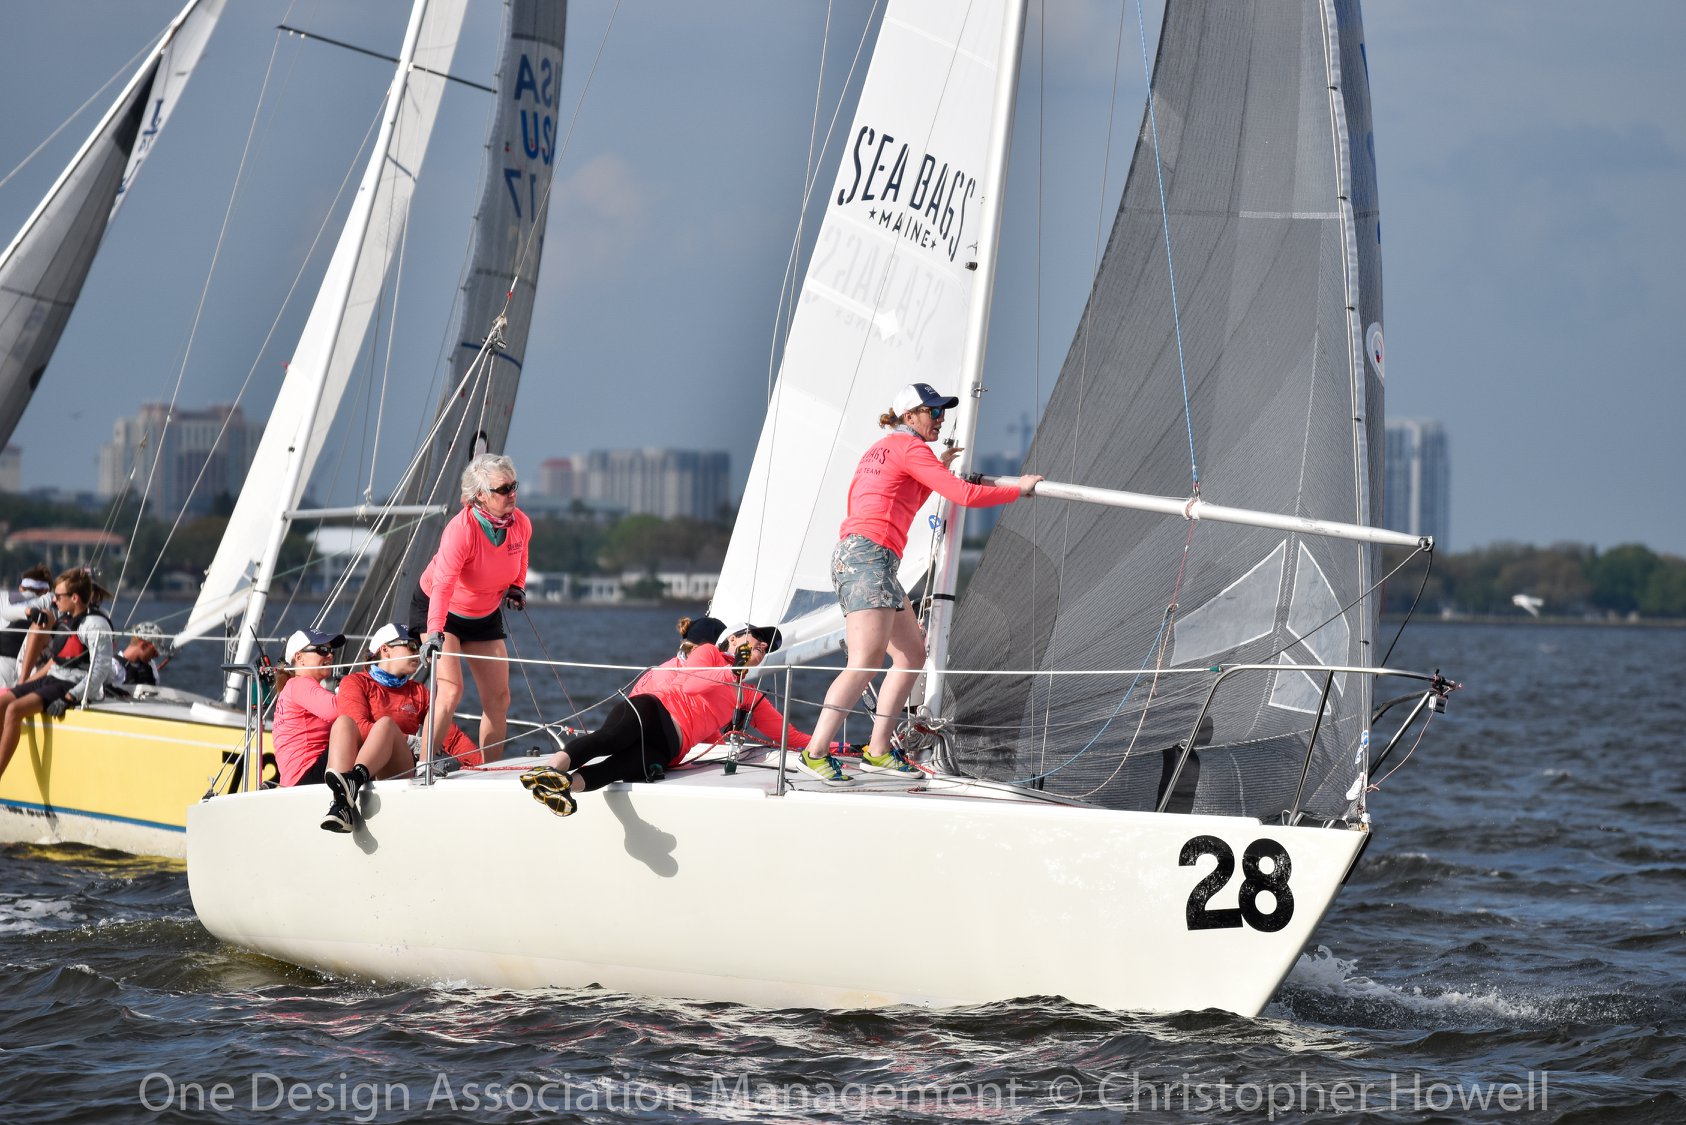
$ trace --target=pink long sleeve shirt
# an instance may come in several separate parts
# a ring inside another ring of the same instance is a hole
[[[288,787],[298,784],[300,778],[328,747],[329,731],[338,712],[336,696],[318,681],[307,676],[295,675],[287,680],[276,703],[272,733],[272,740],[281,786]]]
[[[699,645],[676,667],[663,666],[650,670],[640,681],[643,686],[640,693],[656,696],[672,717],[681,739],[680,760],[694,747],[718,742],[723,729],[729,725],[740,700],[740,685],[726,656],[714,645]],[[741,685],[741,705],[749,709],[749,725],[772,741],[777,742],[787,722],[759,690],[746,684]],[[796,750],[808,747],[811,736],[791,726],[787,745]]]
[[[466,506],[444,526],[439,548],[421,577],[420,586],[430,599],[425,631],[430,635],[443,631],[448,613],[465,618],[484,618],[496,610],[509,586],[525,586],[532,526],[527,516],[517,508],[502,544],[494,547],[470,508]]]
[[[858,534],[894,552],[899,557],[904,553],[910,526],[917,512],[933,491],[963,507],[986,507],[1011,503],[1019,498],[1018,487],[977,485],[962,480],[947,469],[921,437],[904,428],[897,428],[870,447],[861,457],[849,489],[847,515],[840,528],[840,538]]]

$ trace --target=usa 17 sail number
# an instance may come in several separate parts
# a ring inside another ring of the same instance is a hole
[[[1291,861],[1285,849],[1277,842],[1267,837],[1247,845],[1242,857],[1243,876],[1236,908],[1211,908],[1208,901],[1229,883],[1235,871],[1234,853],[1228,843],[1212,835],[1200,835],[1185,842],[1179,856],[1179,866],[1194,866],[1202,855],[1213,855],[1217,861],[1215,869],[1193,887],[1186,904],[1187,929],[1192,930],[1239,928],[1245,925],[1263,932],[1275,932],[1285,928],[1294,914],[1294,899],[1288,884],[1291,871]],[[1269,892],[1272,905],[1269,910],[1260,909],[1260,892]],[[1268,860],[1269,870],[1263,868]]]

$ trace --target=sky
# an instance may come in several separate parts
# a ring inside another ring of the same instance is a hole
[[[1439,419],[1452,444],[1451,551],[1501,542],[1639,544],[1686,557],[1686,356],[1662,330],[1686,317],[1686,67],[1686,5],[1673,0],[1620,0],[1603,7],[1552,0],[1371,0],[1364,8],[1382,209],[1388,416]],[[867,3],[835,4],[828,41],[823,0],[573,0],[562,102],[568,121],[511,453],[526,473],[547,457],[629,446],[729,449],[740,482],[754,450],[807,171],[817,101],[823,135],[862,33]],[[173,393],[188,407],[231,399],[244,382],[247,415],[266,414],[333,237],[306,255],[383,95],[391,67],[362,55],[276,36],[282,22],[392,54],[408,8],[395,0],[231,0],[206,56],[110,233],[42,387],[18,432],[25,487],[92,488],[112,420]],[[1125,174],[1145,91],[1134,2],[1033,1],[991,332],[979,452],[1009,451],[1059,371]],[[120,86],[94,96],[176,13],[176,0],[0,0],[0,178],[0,237],[16,230]],[[461,89],[448,95],[422,176],[405,271],[393,371],[429,373],[448,335],[489,108],[488,96]],[[432,395],[396,392],[343,413],[347,450],[317,491],[341,496],[394,478],[403,442],[372,443],[368,418],[382,408],[398,434],[413,433]],[[499,5],[474,0],[455,72],[486,80]],[[19,172],[16,166],[91,97],[94,104]],[[1159,4],[1142,13],[1151,55]]]

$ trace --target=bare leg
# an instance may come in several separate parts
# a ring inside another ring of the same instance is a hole
[[[366,768],[372,778],[379,779],[409,774],[414,768],[414,760],[409,749],[407,738],[391,717],[383,717],[375,722],[356,755],[356,762]]]
[[[892,665],[879,694],[876,714],[870,741],[875,753],[882,754],[889,751],[894,730],[926,658],[924,637],[911,607],[904,604],[904,610],[895,614],[888,645]]]
[[[24,683],[40,674],[44,674],[44,670],[37,672],[37,665],[42,663],[49,635],[48,631],[39,625],[31,625],[27,631],[18,658],[19,684]]]
[[[482,753],[485,761],[495,761],[502,757],[503,744],[507,735],[507,717],[510,701],[509,666],[506,662],[507,652],[504,640],[462,643],[462,651],[472,656],[491,658],[457,662],[467,664],[474,680],[482,709],[479,733]]]
[[[22,723],[29,718],[42,712],[44,706],[40,696],[32,694],[20,697],[8,693],[0,694],[4,708],[3,717],[0,717],[0,776],[4,772],[21,738]]]
[[[20,699],[8,691],[0,692],[0,777],[4,774],[5,770],[21,736],[21,718],[12,714]]]
[[[812,732],[813,757],[818,758],[829,752],[829,745],[836,737],[846,713],[859,704],[861,693],[882,666],[898,611],[887,609],[866,609],[852,611],[846,618],[846,638],[848,650],[848,666],[837,675],[827,692],[824,706]]]
[[[434,661],[430,714],[433,757],[438,758],[447,731],[462,697],[464,681],[461,654],[464,650],[462,642],[453,634],[445,633],[442,652]]]
[[[348,716],[342,715],[335,719],[330,729],[327,769],[342,773],[350,770],[357,760],[363,739],[356,722]]]

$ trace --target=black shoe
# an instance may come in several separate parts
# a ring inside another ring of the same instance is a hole
[[[325,830],[342,834],[353,832],[356,824],[355,815],[350,807],[336,795],[335,799],[320,823],[320,827]]]
[[[365,774],[361,773],[355,768],[343,774],[334,770],[326,770],[325,780],[336,801],[344,803],[349,809],[355,811],[359,809],[359,800],[361,792],[364,787],[363,780]]]

